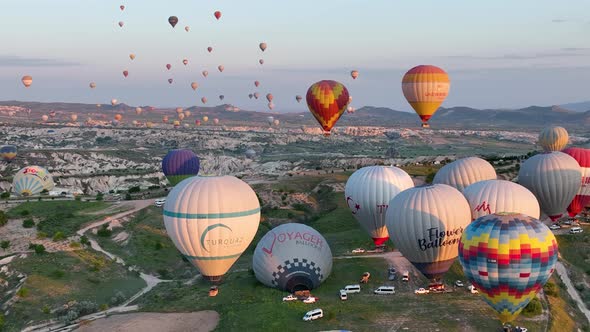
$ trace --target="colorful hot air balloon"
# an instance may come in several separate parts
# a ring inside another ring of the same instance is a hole
[[[23,84],[26,88],[30,87],[32,83],[32,76],[26,75],[24,76],[23,76],[21,80]]]
[[[259,44],[259,48],[264,52],[266,50],[267,46],[268,45],[264,42],[263,42]]]
[[[136,115],[142,115],[140,114],[144,111],[143,110],[141,107],[136,107],[135,110]]]
[[[300,101],[304,98],[302,96],[298,95],[297,94],[295,98],[298,103],[300,103]]]
[[[497,313],[502,323],[512,322],[529,302],[543,287],[553,272],[558,256],[558,247],[557,242],[553,234],[546,225],[539,221],[526,215],[513,213],[499,213],[481,217],[467,226],[460,241],[458,250],[460,263],[466,276],[481,293],[483,298]]]
[[[214,16],[218,21],[221,17],[222,13],[219,11],[215,11],[214,14]]]
[[[590,205],[590,149],[571,147],[562,151],[574,158],[580,166],[582,175],[581,184],[574,198],[571,202],[567,209],[570,217],[575,217],[583,210],[585,206]]]
[[[267,105],[270,110],[273,110],[275,106],[274,103],[270,102],[269,101],[268,105]]]
[[[124,69],[123,74],[124,77],[128,77],[128,72],[129,71],[125,70]]]
[[[186,32],[189,32],[190,28],[189,26],[185,26],[185,28],[184,28]]]
[[[195,176],[198,174],[200,167],[200,163],[199,159],[191,150],[185,149],[179,150],[172,150],[162,159],[162,168],[163,172],[171,184],[174,186],[183,180],[190,177]]]
[[[259,81],[255,81],[254,84],[256,87],[259,87],[260,83]]]
[[[129,56],[131,60],[134,60],[136,56],[134,55],[136,54],[131,53]]]
[[[264,64],[264,60],[263,59],[259,59],[259,64],[262,65]]]
[[[429,127],[428,121],[447,97],[450,87],[450,79],[445,71],[435,66],[427,65],[420,65],[409,70],[404,76],[402,82],[402,89],[405,97],[415,111],[420,117],[422,121],[422,127]]]
[[[195,124],[196,126],[200,126],[201,125],[201,121],[197,119],[196,121],[195,119]]]
[[[174,128],[179,128],[180,126],[180,121],[176,120],[172,122],[174,123],[173,124]]]
[[[325,80],[314,83],[308,90],[306,97],[308,107],[310,111],[322,127],[326,136],[330,135],[331,130],[345,110],[348,104],[349,96],[348,91],[345,86],[338,82],[329,80]]]
[[[123,28],[122,27],[124,26],[124,22],[123,21],[119,21],[118,23],[119,27]]]
[[[224,70],[224,66],[223,65],[219,65],[218,68],[219,72],[223,72]]]
[[[70,118],[72,122],[76,122],[78,117],[77,114],[72,114],[71,113]]]
[[[0,158],[6,162],[9,163],[16,158],[17,154],[17,150],[16,146],[12,145],[5,145],[1,147],[0,148]]]
[[[404,190],[415,186],[410,176],[404,171],[396,167],[376,166],[364,167],[356,171],[351,175],[346,183],[345,190],[345,196],[346,202],[354,217],[366,232],[370,235],[374,242],[375,246],[382,246],[389,238],[388,230],[385,224],[385,216],[391,199]]]
[[[114,118],[116,121],[120,121],[122,119],[122,115],[120,114],[115,114]]]
[[[122,12],[125,8],[125,6],[124,5],[120,5],[120,9]]]
[[[359,72],[356,70],[352,70],[351,72],[351,76],[354,80],[355,79],[359,76]]]
[[[215,125],[219,124],[219,121],[221,121],[217,118],[215,118],[214,117],[213,122]]]
[[[164,208],[164,223],[168,234],[177,248],[200,272],[203,277],[212,282],[219,282],[224,275],[249,245],[254,237],[258,228],[260,219],[260,208],[258,199],[255,193],[248,184],[232,176],[207,177],[197,176],[185,180],[174,187],[168,196]]]
[[[182,113],[186,116],[184,117],[189,117],[191,114],[191,112],[187,110],[186,110]]]
[[[490,214],[507,211],[524,214],[536,218],[540,218],[540,206],[534,194],[526,188],[518,184],[504,180],[494,180],[496,179],[476,182],[464,188],[463,193],[470,206],[472,219],[474,220],[480,217]]]
[[[202,97],[201,100],[203,104],[206,104],[207,100],[207,98],[206,97]]]
[[[528,159],[521,164],[518,176],[518,182],[529,190],[536,196],[542,210],[554,221],[560,218],[567,207],[573,200],[580,187],[582,175],[581,169],[577,161],[569,155],[558,151],[548,153],[538,154]]]
[[[554,151],[560,151],[565,148],[569,141],[569,136],[567,131],[565,128],[557,126],[551,126],[543,129],[540,133],[538,139],[538,143],[542,148],[545,152]]]
[[[204,70],[203,72],[202,70],[202,75],[205,77],[209,76],[208,75],[208,71]]]
[[[169,84],[172,84],[173,83],[173,79],[171,78],[169,78],[168,81]]]
[[[315,289],[330,276],[332,268],[332,254],[326,239],[316,230],[306,225],[297,223],[287,223],[276,227],[266,233],[259,242],[254,251],[252,266],[256,279],[266,286],[290,292]]]
[[[442,167],[436,174],[433,180],[435,184],[440,183],[449,185],[457,189],[462,192],[464,188],[479,181],[496,179],[497,177],[495,170],[491,164],[485,160],[477,157],[469,157],[457,160]]]
[[[208,48],[207,46],[207,50],[210,54],[213,50],[213,48],[209,46]]]
[[[203,121],[204,122],[208,122],[208,118],[209,120],[208,116],[204,116],[202,117]]]
[[[458,252],[458,243],[465,228],[471,221],[470,206],[461,193],[453,187],[442,184],[436,184],[412,188],[401,192],[390,201],[386,214],[386,225],[390,236],[394,244],[407,259],[434,284],[440,285],[440,280],[454,262]]]
[[[92,81],[89,85],[90,88],[92,89],[96,88],[96,84],[93,82]]]
[[[49,117],[46,115],[42,115],[42,121],[44,122],[48,121]]]
[[[49,191],[53,189],[54,185],[53,179],[46,169],[39,166],[28,166],[18,171],[13,180],[13,191],[20,196],[30,196],[39,194],[44,191]]]
[[[178,18],[175,16],[170,16],[168,19],[169,24],[174,28],[178,22]]]
[[[177,115],[178,119],[181,121],[185,118],[185,114],[184,113],[180,113],[178,114]]]
[[[198,86],[197,82],[192,82],[191,84],[191,88],[196,91],[196,90],[198,87]]]
[[[188,64],[188,59],[183,59],[183,61],[182,61],[185,66]]]
[[[269,92],[266,96],[266,99],[270,102],[272,102],[273,98],[274,98],[272,94],[270,93]]]

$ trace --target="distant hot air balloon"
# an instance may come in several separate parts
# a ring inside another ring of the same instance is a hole
[[[222,100],[224,100],[224,95],[219,95],[219,99]]]
[[[264,42],[263,42],[259,44],[259,48],[264,52],[266,50],[267,46],[268,45]]]
[[[491,164],[485,160],[477,157],[470,157],[457,160],[442,167],[436,174],[432,182],[436,184],[440,183],[449,185],[457,189],[462,192],[464,188],[479,181],[496,179],[497,177],[495,170]]]
[[[256,92],[253,94],[256,100],[257,99],[260,97],[260,93]]]
[[[169,78],[168,81],[169,84],[172,84],[173,83],[173,79],[171,78]]]
[[[39,166],[27,166],[17,172],[13,179],[13,183],[12,188],[15,193],[20,196],[31,196],[39,194],[44,191],[48,192],[54,188],[54,183],[52,178],[46,169]]]
[[[175,111],[176,111],[177,114],[179,114],[183,112],[183,108],[179,107],[177,107]]]
[[[330,135],[330,131],[344,112],[345,111],[349,101],[349,96],[348,91],[345,86],[338,82],[330,80],[325,80],[314,83],[308,90],[306,97],[308,108],[322,127],[326,136]]]
[[[554,221],[560,218],[567,207],[573,200],[581,185],[582,173],[581,169],[576,159],[565,153],[555,151],[550,153],[538,154],[528,159],[521,164],[518,176],[518,182],[529,190],[536,196],[542,210]]]
[[[202,120],[203,118],[203,122],[208,122],[208,118],[209,120],[208,116],[203,116]]]
[[[0,148],[0,158],[6,162],[9,163],[16,158],[17,154],[17,150],[16,146],[12,145],[5,145],[1,147]]]
[[[219,72],[223,72],[224,68],[224,66],[223,65],[219,65],[218,68]]]
[[[386,214],[386,225],[390,236],[394,244],[407,259],[434,284],[440,285],[441,279],[451,266],[458,254],[458,243],[465,228],[471,221],[471,216],[468,202],[458,190],[450,186],[442,184],[434,184],[407,189],[394,197],[389,203]]]
[[[155,125],[151,122],[149,121],[147,123],[146,121],[146,126],[147,128],[151,128]]]
[[[180,121],[176,120],[172,122],[174,123],[173,124],[174,128],[179,128],[180,126]]]
[[[32,83],[32,76],[26,75],[24,76],[23,76],[21,80],[23,84],[26,88],[30,87]]]
[[[49,117],[46,115],[42,115],[42,121],[44,122],[48,121]]]
[[[279,119],[275,119],[273,122],[273,123],[275,126],[279,126],[280,124],[280,120]]]
[[[182,61],[185,66],[188,64],[188,60],[187,59],[183,59],[183,61]]]
[[[522,214],[512,213],[499,213],[481,217],[467,226],[460,240],[458,251],[459,259],[466,277],[470,280],[481,294],[483,299],[497,312],[502,323],[512,322],[543,287],[553,272],[558,258],[558,246],[555,237],[548,227],[538,220]]]
[[[116,121],[120,121],[122,119],[122,115],[120,114],[115,114],[114,118]]]
[[[346,202],[354,217],[362,227],[372,238],[376,246],[381,246],[389,239],[389,235],[385,222],[385,216],[391,199],[404,190],[414,187],[414,183],[409,175],[401,169],[396,167],[376,166],[370,166],[361,168],[353,173],[346,182],[345,191],[345,196]]]
[[[464,188],[463,193],[470,206],[472,219],[474,220],[485,215],[507,211],[524,214],[539,219],[541,214],[539,204],[534,194],[526,188],[520,185],[510,181],[493,179],[476,182]]]
[[[306,225],[297,223],[286,223],[269,230],[258,243],[254,251],[252,266],[256,279],[266,286],[290,292],[315,289],[328,278],[331,272],[333,259],[331,251],[325,238],[316,230]]]
[[[116,100],[118,99],[112,99],[111,101],[111,105],[114,106],[116,106],[118,101]]]
[[[93,82],[92,81],[89,85],[90,88],[92,89],[96,88],[96,84]]]
[[[185,118],[185,114],[184,113],[180,113],[178,114],[177,115],[178,119],[181,121]]]
[[[186,32],[189,32],[190,28],[189,26],[185,26],[185,28],[184,28]]]
[[[76,122],[78,117],[77,114],[72,114],[71,113],[70,118],[72,122]]]
[[[205,77],[209,76],[208,75],[208,71],[204,70],[203,72],[202,70],[202,75]]]
[[[254,84],[256,87],[259,87],[260,83],[259,81],[255,81]]]
[[[348,106],[347,109],[347,111],[346,112],[350,114],[352,114],[354,109],[353,108],[352,106]]]
[[[213,50],[213,48],[209,46],[208,48],[207,46],[207,50],[210,54]]]
[[[300,103],[300,101],[304,98],[302,96],[298,95],[297,94],[295,98],[298,103]]]
[[[55,111],[51,111],[50,110],[49,115],[51,118],[55,118],[56,114],[56,112]]]
[[[199,87],[198,86],[197,82],[192,82],[191,84],[191,88],[194,90],[195,90]]]
[[[143,111],[144,110],[140,107],[136,107],[135,110],[136,115],[140,115]]]
[[[162,121],[164,123],[168,123],[169,119],[169,117],[167,116],[163,116]]]
[[[554,151],[560,151],[565,148],[569,141],[569,136],[567,130],[562,127],[556,126],[551,126],[543,129],[540,133],[538,139],[538,143],[542,148],[545,152]]]
[[[219,124],[219,121],[221,121],[217,118],[215,118],[214,117],[213,122],[215,125]]]
[[[351,72],[351,76],[354,80],[355,79],[359,76],[359,72],[356,70],[352,70]]]
[[[270,102],[269,101],[268,105],[267,105],[270,110],[273,110],[275,106],[274,103]]]
[[[119,21],[118,23],[119,27],[123,28],[122,27],[124,26],[124,22],[123,21]]]
[[[269,92],[266,96],[266,99],[270,102],[272,102],[273,98],[274,98],[272,94],[270,93]]]
[[[171,64],[166,64],[166,66],[165,66],[167,69],[168,70],[172,69],[171,68]]]
[[[429,127],[428,121],[446,98],[449,92],[450,86],[450,79],[445,71],[435,66],[427,65],[420,65],[409,70],[404,76],[402,80],[402,89],[405,97],[415,111],[420,117],[422,121],[422,127]]]
[[[170,16],[168,19],[169,24],[174,28],[178,22],[178,18],[175,16]]]
[[[128,76],[128,71],[126,70],[123,71],[123,76],[126,77]]]
[[[137,126],[139,125],[139,122],[137,120],[133,120],[132,123],[132,125]]]
[[[129,56],[131,60],[134,60],[135,58],[135,54],[131,53]]]
[[[562,151],[574,158],[580,166],[582,175],[581,184],[574,198],[569,205],[567,209],[570,217],[574,217],[580,213],[584,208],[585,206],[590,205],[590,149],[571,147]]]
[[[248,95],[249,99],[252,99],[254,95],[251,93]]]
[[[274,117],[273,116],[269,116],[268,118],[267,116],[267,122],[269,126],[272,126],[274,119]]]
[[[204,105],[207,101],[207,98],[206,97],[202,97],[201,100]]]
[[[196,126],[200,126],[201,124],[201,122],[198,118],[196,121],[195,119],[195,124]]]
[[[123,11],[125,8],[125,6],[123,5],[121,5],[119,6],[121,11]]]
[[[215,11],[214,14],[214,16],[218,21],[221,17],[222,13],[219,11]]]
[[[189,117],[191,114],[191,112],[187,110],[186,110],[182,113],[186,116],[184,117]]]
[[[222,277],[246,249],[249,245],[257,232],[260,220],[260,206],[257,196],[250,186],[241,180],[231,176],[205,177],[197,176],[185,180],[174,187],[168,196],[164,208],[164,223],[168,234],[177,248],[194,266],[198,268],[203,278],[212,282],[220,282]]]
[[[256,156],[256,152],[252,149],[249,149],[245,151],[245,153],[246,157],[251,159],[255,157]]]

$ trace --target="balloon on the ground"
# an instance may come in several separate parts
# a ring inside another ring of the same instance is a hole
[[[459,244],[459,259],[466,277],[470,280],[480,293],[485,301],[496,311],[502,323],[512,322],[543,287],[553,272],[558,258],[558,247],[556,239],[548,227],[538,220],[522,214],[502,213],[488,215],[477,219],[467,226]]]
[[[582,171],[577,161],[569,155],[558,151],[534,155],[521,164],[518,176],[518,182],[529,190],[536,196],[542,210],[554,221],[560,218],[567,207],[573,200],[581,185]]]
[[[287,223],[276,227],[266,233],[258,243],[254,251],[252,266],[256,279],[268,287],[277,288],[284,291],[293,292],[301,290],[311,290],[316,288],[330,276],[332,268],[332,254],[328,244],[324,237],[314,229],[306,225],[297,223]]]
[[[203,122],[208,122],[209,119],[208,116],[203,116],[202,120],[203,118]]]
[[[209,177],[196,176],[185,180],[176,185],[167,198],[163,213],[166,230],[176,247],[186,259],[199,269],[204,278],[212,282],[219,282],[223,276],[231,267],[249,245],[254,237],[258,228],[260,219],[260,208],[258,198],[250,186],[241,180],[231,176]]]
[[[429,127],[428,121],[444,101],[449,93],[450,85],[450,80],[446,72],[442,69],[438,67],[430,65],[419,65],[409,70],[404,76],[402,80],[402,89],[405,97],[415,111],[421,118],[423,127]]]
[[[72,114],[71,113],[70,118],[72,122],[76,122],[78,117],[77,114]]]
[[[44,191],[48,192],[53,189],[54,185],[53,179],[49,173],[45,168],[38,166],[28,166],[18,171],[13,180],[13,191],[20,196],[30,196],[39,194]]]
[[[432,182],[436,184],[440,183],[449,185],[461,191],[468,186],[479,181],[496,179],[497,175],[493,166],[485,160],[477,157],[470,157],[457,160],[442,167],[436,174]]]
[[[396,167],[378,166],[370,166],[361,168],[353,173],[346,182],[345,191],[345,197],[346,203],[352,214],[362,227],[372,238],[376,246],[382,246],[389,238],[389,234],[386,226],[385,219],[390,200],[403,191],[414,186],[412,179],[406,172],[401,169]]]
[[[474,220],[485,215],[502,212],[510,212],[521,213],[539,219],[541,214],[539,203],[533,193],[526,188],[516,183],[504,180],[487,180],[477,182],[467,187],[462,191],[470,206],[472,218]]]
[[[16,158],[17,154],[17,147],[13,145],[5,145],[1,147],[0,148],[0,158],[4,161],[9,163]]]
[[[573,147],[563,150],[563,152],[573,157],[577,161],[581,168],[582,175],[581,184],[574,198],[567,208],[570,217],[574,217],[582,211],[586,205],[590,205],[590,149]]]
[[[307,104],[310,111],[324,130],[324,135],[326,136],[330,135],[331,130],[346,109],[349,102],[349,96],[348,91],[345,86],[338,82],[330,80],[324,80],[315,83],[308,89],[306,97]]]
[[[143,110],[141,107],[136,107],[135,110],[136,115],[142,115],[140,114],[144,111]]]
[[[184,179],[197,175],[200,168],[200,162],[198,156],[194,154],[191,150],[185,149],[178,150],[172,150],[162,159],[162,171],[172,185],[174,186]]]
[[[550,126],[543,129],[540,133],[538,139],[538,144],[542,147],[543,151],[549,152],[550,151],[560,151],[565,148],[569,141],[569,136],[567,131],[565,128],[557,126]]]

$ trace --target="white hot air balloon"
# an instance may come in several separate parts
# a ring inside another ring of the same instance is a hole
[[[409,188],[414,187],[414,183],[409,175],[401,169],[396,167],[378,166],[371,166],[361,168],[353,173],[348,180],[345,187],[345,196],[346,202],[354,217],[358,221],[362,227],[372,238],[376,246],[382,246],[389,238],[388,230],[385,224],[385,216],[391,199],[401,192]]]
[[[204,278],[213,282],[219,282],[221,278],[241,255],[251,242],[255,235],[260,221],[260,208],[258,198],[250,186],[241,180],[231,176],[211,177],[195,176],[186,179],[177,184],[168,195],[164,208],[164,223],[168,234],[179,251],[200,271]]]
[[[565,128],[557,126],[551,126],[543,129],[540,133],[538,139],[538,143],[544,151],[548,152],[551,151],[560,151],[565,148],[569,141],[569,136],[567,131]]]
[[[267,116],[267,122],[269,126],[272,126],[274,119],[274,117],[273,116],[269,116],[268,118]]]
[[[507,212],[519,213],[527,215],[536,219],[540,219],[540,206],[534,194],[526,188],[518,184],[504,180],[486,180],[472,184],[464,189],[463,193],[469,204],[471,209],[471,215],[473,220],[489,214]]]
[[[433,180],[433,184],[446,184],[456,188],[460,191],[463,191],[465,187],[479,181],[495,179],[497,178],[496,172],[491,164],[485,160],[477,157],[470,157],[466,158],[460,159],[446,165],[437,172]]]
[[[519,183],[531,191],[537,198],[540,204],[541,210],[549,216],[553,222],[559,219],[575,196],[581,184],[581,169],[577,161],[572,157],[562,152],[554,151],[554,152],[539,154],[532,157],[523,162],[520,168],[518,178]]]
[[[27,166],[17,172],[13,179],[13,191],[20,196],[28,196],[37,195],[44,191],[51,191],[54,187],[54,182],[52,177],[46,169],[39,166]]]
[[[386,224],[391,238],[394,244],[407,259],[434,284],[440,285],[440,280],[453,263],[458,255],[458,245],[464,230],[471,221],[470,207],[467,201],[457,189],[444,184],[434,184],[407,189],[396,196],[390,201],[386,216]]]
[[[332,265],[332,254],[328,244],[324,237],[314,229],[304,224],[292,223],[287,223],[274,228],[266,233],[257,245],[253,257],[253,269],[256,277],[259,281],[267,286],[293,292],[300,290],[310,290],[318,287],[331,273]]]

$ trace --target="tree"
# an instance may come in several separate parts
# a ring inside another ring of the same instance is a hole
[[[10,197],[10,192],[2,192],[4,193],[0,194],[0,198],[5,199],[11,198]]]
[[[128,192],[125,197],[125,200],[132,200],[132,197],[130,193]]]
[[[108,229],[108,224],[103,224],[101,228],[97,231],[97,235],[101,237],[110,237],[113,231]]]
[[[5,250],[10,246],[10,241],[6,240],[4,240],[0,242],[0,247]]]
[[[100,192],[98,193],[97,193],[96,197],[96,201],[102,201],[104,197],[104,195]]]
[[[22,226],[25,228],[31,228],[35,226],[35,224],[34,220],[29,218],[30,219],[27,219],[23,220]]]
[[[540,301],[536,298],[533,298],[529,303],[523,310],[523,313],[528,316],[536,316],[541,314],[542,312],[542,305]]]
[[[90,242],[87,236],[86,235],[82,235],[80,239],[80,243],[84,245],[90,245]]]
[[[34,245],[34,249],[35,253],[41,255],[39,254],[44,254],[46,250],[44,246],[40,244],[36,244],[38,245]]]
[[[8,222],[8,218],[4,212],[2,211],[0,211],[0,226],[4,226]]]
[[[63,232],[56,232],[53,236],[52,240],[55,242],[61,241],[65,239],[65,236]]]
[[[128,193],[136,193],[140,192],[140,188],[139,186],[135,186],[130,188],[129,187]]]

